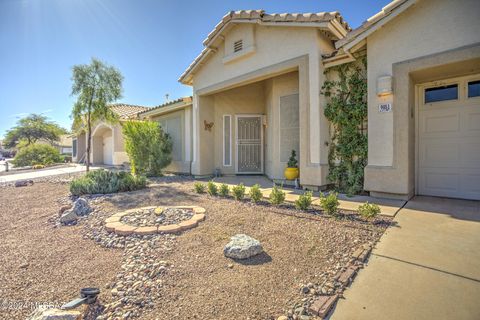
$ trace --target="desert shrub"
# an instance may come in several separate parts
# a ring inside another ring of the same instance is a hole
[[[219,195],[223,197],[227,197],[228,196],[230,192],[229,188],[227,184],[221,184],[219,190]]]
[[[194,184],[194,188],[195,192],[201,194],[201,193],[205,193],[206,189],[206,188],[205,184],[204,184],[200,182],[195,182]]]
[[[242,182],[241,184],[232,187],[232,193],[235,200],[241,200],[244,198],[245,194],[245,187]]]
[[[209,181],[207,185],[207,191],[209,195],[213,196],[217,196],[218,194],[218,188],[216,184],[212,181]]]
[[[277,186],[274,186],[271,192],[269,197],[270,203],[275,204],[273,205],[278,205],[282,204],[285,200],[285,193],[282,189]]]
[[[63,159],[58,150],[52,146],[47,144],[42,144],[32,144],[28,146],[21,148],[16,155],[12,163],[18,167],[40,165],[48,165],[62,162]]]
[[[376,204],[372,204],[367,202],[362,205],[361,204],[358,208],[358,213],[363,217],[367,219],[375,218],[381,212],[380,207]]]
[[[121,192],[138,190],[146,187],[147,182],[145,176],[135,176],[127,172],[116,172],[105,170],[96,170],[88,172],[86,175],[73,180],[70,184],[70,191],[73,195],[92,194],[103,194]]]
[[[262,199],[263,195],[260,189],[260,185],[258,184],[254,184],[250,189],[249,194],[252,201],[252,202],[256,203]]]
[[[338,205],[339,207],[338,194],[335,192],[331,192],[326,196],[322,194],[320,196],[320,205],[321,207],[327,214],[335,216],[338,214]]]
[[[130,160],[131,169],[133,174],[143,174],[151,176],[158,176],[162,174],[162,170],[170,164],[172,160],[171,152],[173,147],[171,139],[168,134],[164,132],[159,123],[151,121],[128,121],[123,124],[122,130],[125,140],[125,148]]]
[[[310,191],[306,191],[302,196],[301,194],[297,200],[295,200],[295,204],[296,208],[302,210],[306,210],[310,208],[312,201],[312,192]]]

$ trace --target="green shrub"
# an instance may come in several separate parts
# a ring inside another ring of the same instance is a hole
[[[303,210],[307,210],[310,208],[312,201],[312,196],[314,194],[310,191],[306,191],[302,196],[301,194],[297,200],[295,200],[295,205],[297,209]]]
[[[44,165],[48,165],[62,162],[63,159],[60,154],[58,150],[52,146],[47,144],[42,144],[32,144],[28,146],[21,148],[16,155],[12,162],[15,166],[20,167],[27,166]]]
[[[367,202],[362,205],[361,204],[358,208],[358,213],[363,217],[367,219],[375,218],[381,212],[380,207],[376,204],[372,204]]]
[[[232,187],[232,191],[234,199],[237,200],[241,200],[244,198],[245,194],[245,187],[242,182],[241,184]]]
[[[170,164],[172,160],[171,154],[173,146],[170,136],[165,133],[158,122],[148,121],[128,121],[123,124],[122,129],[125,141],[125,148],[130,160],[131,169],[133,174],[143,174],[151,176],[158,176],[162,174],[162,170]]]
[[[278,205],[282,204],[285,200],[285,192],[283,192],[282,188],[280,188],[276,186],[274,186],[271,192],[269,197],[270,203],[275,204],[273,205]]]
[[[85,175],[79,178],[73,180],[70,184],[70,191],[73,195],[94,194],[103,194],[121,192],[138,190],[146,187],[147,181],[145,176],[134,176],[130,173],[126,172],[116,172],[105,170],[96,170],[89,172]]]
[[[221,184],[220,188],[219,189],[219,195],[223,197],[227,197],[228,196],[230,192],[229,188],[227,184]]]
[[[201,193],[205,193],[206,189],[206,188],[205,184],[204,184],[200,182],[195,182],[194,184],[194,188],[195,192],[201,194]]]
[[[322,193],[320,196],[320,205],[323,210],[328,214],[331,215],[336,216],[338,212],[339,201],[338,200],[338,194],[335,192],[331,192],[326,196],[325,197]]]
[[[256,203],[262,199],[263,195],[260,189],[260,185],[258,184],[254,184],[250,189],[249,194],[252,201],[252,202]]]
[[[207,185],[207,191],[209,195],[213,196],[217,196],[218,194],[218,188],[216,184],[212,181],[209,181]]]

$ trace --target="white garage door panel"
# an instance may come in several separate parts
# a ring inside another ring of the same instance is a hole
[[[459,79],[459,99],[419,105],[418,120],[418,169],[417,178],[418,194],[480,200],[480,99],[468,99]],[[423,96],[423,87],[418,93]],[[422,96],[418,100],[423,101]]]
[[[113,139],[110,135],[110,137],[104,137],[103,140],[103,160],[104,164],[109,165],[113,165]]]

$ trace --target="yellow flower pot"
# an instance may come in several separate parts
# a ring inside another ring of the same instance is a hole
[[[299,177],[299,169],[297,168],[293,168],[287,167],[284,172],[285,178],[288,180],[294,180]]]

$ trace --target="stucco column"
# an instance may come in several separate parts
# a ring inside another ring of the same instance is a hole
[[[214,137],[213,132],[204,130],[204,121],[210,122],[214,122],[214,98],[211,96],[200,96],[195,94],[193,102],[193,151],[192,174],[195,175],[212,175],[214,168]]]
[[[318,52],[309,53],[309,86],[310,88],[309,93],[310,97],[309,112],[309,139],[310,161],[311,164],[320,164],[320,105],[319,90],[320,86],[319,67],[319,59]]]

